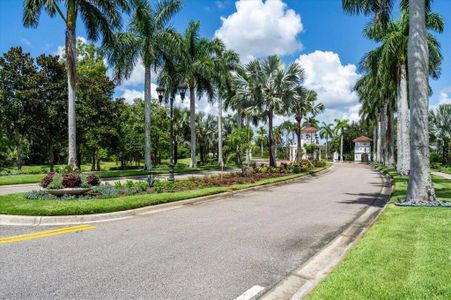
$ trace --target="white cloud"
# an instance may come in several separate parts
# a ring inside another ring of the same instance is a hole
[[[144,92],[143,90],[131,89],[124,89],[120,95],[119,96],[119,97],[124,98],[127,103],[133,103],[133,100],[137,98],[144,99]],[[153,83],[151,85],[151,97],[153,98],[157,98],[157,94],[156,91],[157,85]]]
[[[441,91],[439,97],[439,105],[446,104],[451,104],[451,88],[449,88]]]
[[[27,46],[32,47],[32,43],[27,39],[25,38],[21,38],[20,40],[22,44]]]
[[[216,31],[215,36],[223,40],[227,47],[236,51],[240,54],[243,60],[248,60],[254,57],[258,57],[275,54],[282,55],[293,53],[302,49],[302,45],[297,39],[298,34],[303,31],[303,26],[301,20],[301,16],[291,9],[288,9],[286,4],[280,0],[255,0],[251,1],[247,0],[240,0],[236,2],[236,12],[226,17],[222,17],[222,26]]]
[[[305,86],[317,92],[319,101],[325,104],[326,108],[335,108],[343,110],[350,106],[358,104],[358,94],[353,89],[355,84],[360,76],[357,72],[356,66],[352,64],[342,65],[339,57],[337,53],[326,51],[317,51],[312,53],[301,55],[296,61],[302,66],[305,71]]]

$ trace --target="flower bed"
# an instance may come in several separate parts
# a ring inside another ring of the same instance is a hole
[[[125,183],[116,182],[113,184],[99,184],[100,182],[95,175],[85,176],[74,173],[62,174],[50,173],[41,181],[41,186],[48,189],[41,191],[35,191],[25,194],[25,199],[35,200],[42,199],[46,200],[53,199],[97,199],[114,198],[139,194],[158,193],[171,193],[202,189],[212,187],[225,187],[240,184],[251,184],[261,180],[286,176],[290,174],[297,174],[310,171],[316,168],[325,166],[325,162],[319,162],[305,160],[291,164],[283,164],[279,167],[273,168],[267,166],[251,167],[240,172],[220,175],[201,177],[194,177],[183,180],[179,180],[172,182],[165,180],[156,180],[150,189],[145,181],[138,182],[128,181]],[[82,193],[69,193],[69,190],[76,188],[89,188]],[[65,189],[68,193],[62,193]]]

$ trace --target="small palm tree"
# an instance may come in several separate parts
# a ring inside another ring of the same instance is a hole
[[[322,123],[319,134],[322,139],[325,139],[326,143],[326,147],[325,151],[326,157],[326,161],[328,158],[328,140],[334,138],[333,125],[332,123],[328,123],[322,122]]]
[[[437,107],[436,111],[432,110],[430,112],[430,126],[431,140],[435,141],[438,147],[442,148],[442,165],[447,165],[449,162],[449,149],[451,141],[451,104],[444,104]]]
[[[96,1],[84,0],[25,0],[23,8],[23,24],[28,27],[38,27],[40,14],[43,9],[52,17],[56,15],[60,16],[64,23],[66,28],[66,33],[65,52],[68,83],[68,165],[72,168],[77,168],[76,129],[76,113],[75,109],[76,97],[76,36],[77,18],[79,15],[85,24],[88,38],[95,41],[101,36],[104,43],[110,42],[113,35],[112,31],[121,26],[121,10],[126,11],[129,9],[127,0]],[[65,5],[66,12],[64,13],[60,5]]]
[[[264,155],[263,150],[264,149],[263,146],[266,141],[266,137],[267,133],[266,129],[262,126],[260,126],[257,131],[257,141],[260,145],[260,149],[261,157],[262,159]]]
[[[151,115],[151,75],[152,71],[161,66],[164,61],[164,58],[174,53],[178,46],[178,36],[174,29],[167,25],[171,19],[181,7],[181,2],[178,0],[171,0],[159,2],[158,6],[154,9],[147,0],[132,0],[133,6],[133,11],[128,26],[128,31],[116,33],[112,42],[106,45],[109,63],[114,67],[114,77],[117,82],[129,78],[137,62],[141,59],[145,69],[144,80],[144,112],[145,134],[145,169],[151,169],[151,137],[150,133]]]
[[[334,135],[336,136],[340,136],[340,162],[343,162],[343,135],[345,130],[349,127],[348,120],[344,119],[343,120],[335,119],[336,125],[335,123],[334,131]]]

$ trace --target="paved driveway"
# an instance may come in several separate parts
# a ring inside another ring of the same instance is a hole
[[[13,299],[49,298],[108,299],[142,298],[147,299],[234,299],[256,284],[268,290],[294,268],[309,258],[362,212],[378,194],[382,185],[382,180],[378,173],[368,167],[360,165],[345,164],[336,166],[334,170],[320,177],[310,179],[306,182],[291,184],[260,191],[242,193],[226,199],[186,207],[162,213],[115,222],[98,224],[95,229],[81,232],[0,245],[0,267],[2,275],[0,282],[0,298]],[[39,230],[44,228],[0,227],[0,236],[10,235]]]

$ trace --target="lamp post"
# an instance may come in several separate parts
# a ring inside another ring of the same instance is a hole
[[[183,101],[186,94],[187,87],[188,88],[186,84],[180,83],[177,87],[175,91],[171,93],[169,101],[170,107],[170,155],[169,172],[169,176],[168,181],[174,182],[174,138],[173,123],[174,119],[173,106],[175,96],[177,89]],[[158,87],[156,90],[157,92],[160,104],[162,103],[166,89],[162,87]]]

